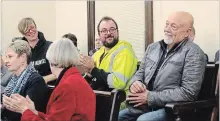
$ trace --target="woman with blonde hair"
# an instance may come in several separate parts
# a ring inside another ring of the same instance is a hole
[[[50,97],[49,101],[47,105],[47,109],[46,114],[38,111],[35,109],[34,104],[30,99],[27,99],[19,95],[14,95],[10,98],[5,99],[13,108],[10,110],[16,111],[23,114],[22,115],[21,121],[32,121],[30,120],[39,121],[94,121],[95,119],[95,95],[93,91],[87,82],[83,78],[80,73],[75,67],[79,62],[79,54],[76,48],[72,42],[68,39],[61,39],[63,40],[56,41],[50,46],[47,52],[46,56],[49,61],[52,73],[57,77],[55,88]]]
[[[31,53],[31,49],[27,42],[25,41],[16,41],[11,43],[8,47],[6,51],[6,57],[5,61],[6,65],[9,68],[7,69],[13,73],[13,74],[3,92],[3,107],[6,107],[6,109],[2,109],[1,117],[3,121],[5,120],[10,121],[20,121],[21,116],[22,115],[13,110],[10,110],[13,108],[9,103],[6,99],[10,99],[12,98],[14,94],[18,94],[22,97],[26,97],[32,99],[35,104],[36,109],[45,112],[46,108],[45,108],[48,101],[48,89],[46,84],[43,78],[35,69],[32,64],[30,64]]]

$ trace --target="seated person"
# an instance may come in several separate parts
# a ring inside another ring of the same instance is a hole
[[[114,19],[106,16],[101,19],[97,27],[97,29],[101,42],[102,40],[103,46],[92,56],[94,57],[86,56],[82,55],[80,61],[82,66],[83,65],[86,69],[87,67],[87,72],[91,75],[94,81],[92,81],[91,85],[93,89],[98,90],[102,90],[109,91],[113,89],[122,89],[126,91],[127,93],[128,89],[128,85],[126,84],[130,83],[130,79],[135,72],[137,67],[137,62],[138,62],[133,50],[132,46],[128,42],[121,40],[119,42],[119,33],[118,26]]]
[[[100,38],[96,38],[95,41],[95,49],[94,49],[89,52],[89,56],[93,56],[94,53],[100,49],[103,45],[102,44],[102,40],[101,42]]]
[[[138,61],[136,56],[130,43],[127,42],[122,40],[119,40],[119,33],[118,26],[116,22],[113,18],[106,16],[99,21],[97,28],[100,40],[102,41],[103,45],[92,57],[88,56],[81,55],[80,62],[86,69],[89,76],[85,76],[89,82],[92,88],[95,90],[110,91],[114,89],[119,89],[124,90],[127,94],[129,86],[128,85],[132,76],[135,72],[137,68],[137,65]],[[120,107],[120,109],[124,109],[125,107],[125,103],[123,102]],[[88,79],[88,77],[90,77],[93,79]]]
[[[174,13],[169,16],[165,26],[164,31],[165,36],[164,40],[150,44],[147,49],[144,57],[142,61],[139,69],[132,78],[132,84],[130,85],[128,97],[126,99],[128,108],[120,111],[118,121],[131,121],[135,120],[140,121],[167,121],[167,115],[165,111],[164,106],[168,103],[180,101],[192,101],[196,100],[200,90],[204,75],[205,68],[206,64],[206,60],[203,52],[198,45],[187,39],[189,35],[193,26],[193,19],[192,15],[186,12],[179,11]]]
[[[3,100],[7,107],[11,106],[9,109],[13,111],[17,111],[17,112],[22,114],[21,121],[40,121],[44,120],[51,121],[95,121],[96,102],[95,95],[93,91],[89,85],[82,77],[78,70],[74,66],[78,63],[79,59],[79,54],[76,47],[74,45],[69,39],[62,39],[64,40],[55,41],[49,48],[47,52],[46,56],[49,61],[51,69],[53,74],[55,74],[57,78],[55,86],[56,86],[50,97],[47,107],[46,113],[44,113],[35,108],[35,103],[31,101],[31,99],[23,97],[17,94],[13,94],[10,98],[4,96],[5,99]]]
[[[1,73],[1,94],[4,90],[4,89],[7,85],[12,75],[12,74],[7,68],[4,63],[3,59],[2,58],[2,52],[0,52],[1,62],[0,61]]]
[[[30,63],[31,49],[27,42],[20,40],[18,41],[12,42],[8,47],[6,51],[6,57],[5,61],[9,71],[10,71],[14,74],[13,75],[4,90],[3,94],[4,96],[9,98],[14,94],[20,94],[20,95],[25,97],[28,95],[30,99],[34,101],[36,109],[41,110],[39,111],[45,112],[46,108],[46,105],[48,101],[49,96],[48,95],[48,91],[47,86],[44,80],[41,75],[39,75],[37,71],[35,69]],[[6,100],[3,98],[3,108],[5,105],[7,109],[3,109],[3,112],[1,113],[1,117],[3,121],[5,120],[10,121],[20,121],[21,115],[21,114],[8,110],[8,109],[12,108],[4,100]]]
[[[62,39],[63,38],[66,38],[72,41],[75,46],[80,53],[80,51],[77,47],[77,39],[75,35],[71,33],[70,33],[63,35]],[[76,67],[80,72],[82,75],[85,75],[85,68],[81,65],[76,65]]]
[[[77,46],[77,38],[74,34],[70,33],[63,35],[62,39],[63,38],[67,38],[71,40],[75,46],[76,48]],[[77,47],[78,51],[80,50],[78,49]]]

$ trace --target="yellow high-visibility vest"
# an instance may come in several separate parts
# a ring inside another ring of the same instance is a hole
[[[109,88],[124,89],[127,93],[129,85],[131,77],[132,77],[136,70],[138,61],[133,50],[131,45],[128,42],[124,41],[119,41],[115,46],[106,52],[105,51],[105,47],[100,48],[93,56],[93,58],[95,62],[97,68],[102,69],[106,72],[108,72],[111,74],[108,74],[107,78],[107,82],[109,86]],[[103,55],[104,53],[104,56],[100,64],[100,59]]]

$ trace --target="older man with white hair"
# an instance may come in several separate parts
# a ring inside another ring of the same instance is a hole
[[[145,56],[141,64],[139,69],[132,78],[131,81],[134,82],[130,85],[128,97],[126,98],[127,104],[127,109],[121,111],[119,115],[119,121],[131,121],[135,120],[142,121],[167,121],[167,116],[164,107],[167,103],[179,101],[195,101],[200,90],[202,82],[205,69],[206,62],[204,54],[200,47],[191,41],[187,40],[190,34],[193,26],[193,19],[192,15],[186,12],[180,11],[171,14],[168,18],[165,25],[164,32],[164,39],[158,42],[153,43],[149,45],[146,51]]]

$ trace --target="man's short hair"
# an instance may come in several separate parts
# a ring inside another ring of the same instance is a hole
[[[12,49],[17,55],[18,53],[18,56],[21,56],[22,54],[26,54],[27,60],[27,64],[29,64],[31,60],[31,49],[29,44],[27,44],[29,43],[23,40],[18,40],[9,44],[8,48]]]
[[[24,35],[27,30],[29,25],[34,24],[36,26],[35,22],[32,18],[28,17],[26,18],[24,18],[19,22],[18,27],[19,32],[23,35]]]
[[[75,35],[71,33],[70,33],[63,35],[63,38],[67,38],[71,40],[76,47],[77,47],[77,39]]]
[[[108,16],[104,16],[99,22],[97,28],[98,34],[99,32],[100,23],[103,21],[107,21],[111,20],[115,23],[116,27],[117,30],[118,28],[118,26],[115,20],[112,18]]]
[[[46,54],[46,57],[49,61],[51,66],[54,66],[58,68],[66,68],[71,66],[78,65],[79,61],[79,57],[80,57],[77,49],[71,41],[67,38],[63,38],[60,40],[56,41],[51,44]]]

